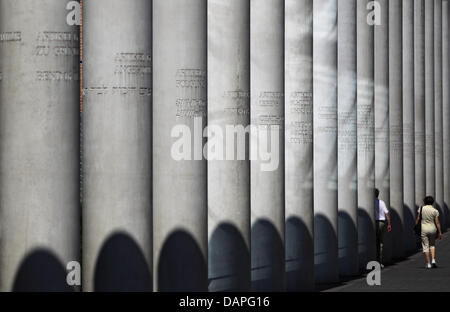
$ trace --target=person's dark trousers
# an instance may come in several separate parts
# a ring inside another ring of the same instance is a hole
[[[381,264],[382,264],[383,256],[383,249],[384,237],[385,225],[385,221],[378,221],[377,219],[376,224],[376,253],[377,261]]]

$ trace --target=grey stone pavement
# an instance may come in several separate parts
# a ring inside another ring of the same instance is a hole
[[[368,286],[366,280],[366,276],[345,282],[338,286],[323,291],[330,292],[435,292],[439,291],[444,292],[450,292],[450,232],[446,232],[443,236],[442,240],[437,242],[436,247],[436,261],[439,267],[435,269],[425,269],[425,257],[421,251],[409,257],[404,260],[385,267],[381,272],[381,286]]]

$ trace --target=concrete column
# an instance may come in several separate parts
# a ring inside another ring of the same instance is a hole
[[[5,0],[0,2],[0,73],[0,223],[0,291],[70,291],[75,289],[66,282],[66,265],[72,261],[80,262],[80,245],[79,156],[79,28],[68,24],[65,17],[70,13],[66,8],[67,3],[56,0],[45,0],[37,2],[32,0]]]
[[[389,9],[389,0],[378,0],[380,7],[380,24],[375,26],[374,35],[374,55],[375,71],[374,75],[375,85],[375,117],[375,187],[380,190],[380,198],[385,202],[387,207],[390,208],[390,143],[389,120]],[[384,263],[391,260],[392,249],[391,234],[385,233],[383,252]]]
[[[285,143],[286,175],[285,179],[286,227],[286,279],[288,291],[311,291],[314,286],[314,269],[313,224],[314,220],[313,209],[313,149],[312,134],[313,110],[312,93],[313,89],[312,52],[313,0],[285,0],[285,88],[286,104],[285,112],[286,138]]]
[[[415,189],[416,193],[415,197],[416,207],[416,212],[415,217],[417,214],[417,209],[422,205],[426,192],[426,172],[425,149],[425,40],[425,30],[424,25],[425,19],[425,7],[424,0],[414,0],[414,110],[415,120],[414,124],[415,138],[415,181],[416,185]]]
[[[415,203],[415,169],[414,136],[414,42],[414,0],[403,0],[402,23],[402,41],[403,47],[402,51],[403,89],[403,182],[404,190],[403,195],[404,217],[404,238],[405,242],[404,246],[406,252],[410,253],[416,250],[416,237],[411,229],[414,227],[416,214]]]
[[[356,98],[357,94],[356,65],[357,48],[356,43],[356,0],[338,1],[338,232],[339,254],[339,274],[345,276],[350,276],[358,273],[358,233],[357,220],[358,216],[357,175],[357,113]]]
[[[444,206],[443,181],[444,177],[443,164],[443,111],[442,101],[443,97],[442,90],[443,92],[442,77],[442,46],[442,0],[434,0],[435,7],[434,12],[434,75],[435,79],[434,84],[434,92],[435,96],[434,100],[435,126],[435,193],[436,196],[435,201],[435,206],[440,213],[440,221],[444,228],[446,220]]]
[[[338,251],[337,228],[338,215],[337,194],[337,0],[314,0],[313,5],[313,95],[314,103],[313,107],[314,151],[314,240],[315,262],[315,279],[317,284],[337,282],[338,278]]]
[[[357,162],[358,230],[358,253],[359,269],[364,270],[368,262],[374,260],[375,256],[374,191],[374,155],[374,48],[374,36],[373,19],[368,19],[368,15],[374,9],[369,4],[370,0],[361,1],[357,0],[357,44],[356,48],[357,52]]]
[[[425,149],[426,171],[426,195],[436,197],[435,186],[435,128],[434,91],[435,93],[434,84],[435,77],[434,72],[434,0],[430,1],[425,0]]]
[[[202,136],[206,121],[206,79],[207,46],[206,38],[207,0],[153,0],[153,64],[154,76],[158,78],[153,80],[153,247],[154,290],[159,291],[207,291],[207,164],[202,152],[205,141]]]
[[[83,120],[83,178],[83,291],[152,291],[152,268],[151,171],[151,36],[152,18],[151,1],[143,0],[91,0],[83,2],[83,91],[84,95]]]
[[[390,0],[389,3],[389,131],[390,153],[389,159],[390,169],[390,212],[392,224],[392,233],[388,234],[392,238],[393,258],[398,259],[403,258],[404,254],[404,216],[403,193],[403,121],[402,66],[402,0]]]
[[[209,247],[208,251],[209,273],[209,291],[224,291],[228,290],[241,291],[250,290],[250,163],[248,159],[248,143],[245,139],[245,129],[250,123],[249,111],[250,107],[250,0],[210,0],[208,4],[208,131],[210,135],[207,148],[208,162],[208,227]],[[237,131],[238,139],[234,138]]]
[[[255,128],[255,134],[250,137],[256,144],[258,155],[262,156],[261,151],[271,152],[270,160],[259,157],[251,162],[251,243],[252,291],[285,291],[285,230],[284,151],[284,1],[278,0],[251,0],[250,14],[251,26],[250,44],[251,58],[251,123]]]
[[[450,8],[450,4],[448,0],[444,0],[442,3],[442,30],[443,58],[442,62],[443,74],[443,115],[443,161],[444,183],[444,188],[443,192],[444,196],[444,209],[447,220],[445,221],[447,229],[450,225],[450,26],[449,22]]]

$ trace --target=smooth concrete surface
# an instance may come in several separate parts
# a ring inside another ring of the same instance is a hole
[[[434,49],[434,0],[430,1],[425,1],[425,149],[426,171],[426,195],[436,198],[435,177],[435,106],[435,96],[434,82],[435,78]]]
[[[423,199],[426,195],[426,171],[425,148],[425,23],[425,5],[424,0],[414,0],[414,115],[415,153],[415,193],[416,211],[423,203]]]
[[[314,247],[313,243],[314,231],[313,192],[313,65],[313,0],[285,0],[285,126],[286,130],[285,147],[285,187],[286,253],[286,282],[288,291],[311,291],[314,287]]]
[[[357,35],[356,27],[357,19],[357,0],[338,1],[338,100],[338,126],[337,130],[338,136],[338,231],[339,263],[339,274],[343,276],[351,276],[358,273],[358,208],[357,177],[357,83],[356,75],[357,65],[357,51],[356,43]]]
[[[402,48],[402,0],[390,0],[388,9],[389,13],[389,147],[390,187],[390,213],[392,225],[392,232],[388,234],[392,239],[392,257],[395,259],[400,259],[404,257],[404,216],[403,193],[403,113]]]
[[[244,160],[237,160],[237,156],[230,160],[216,160],[208,157],[208,239],[209,291],[243,291],[250,290],[250,261],[250,162],[246,156]],[[208,4],[208,123],[209,129],[218,136],[217,132],[225,132],[226,125],[246,127],[250,124],[250,0],[210,0]],[[231,147],[244,148],[235,140]],[[244,145],[247,156],[249,144],[247,140]],[[213,145],[214,140],[207,142],[217,149],[217,144]],[[213,131],[216,127],[221,131]],[[224,151],[229,153],[233,151]]]
[[[79,27],[66,24],[66,2],[55,0],[2,0],[0,6],[0,176],[0,291],[71,291],[77,289],[66,283],[66,267],[69,262],[80,260],[79,144]]]
[[[207,139],[201,137],[206,124],[207,110],[206,100],[207,30],[207,0],[153,0],[153,75],[158,78],[153,80],[153,266],[155,291],[207,291],[207,161],[202,155],[203,146]],[[185,146],[179,148],[175,143],[187,137]]]
[[[337,0],[314,0],[313,5],[313,97],[314,101],[313,110],[313,127],[314,133],[313,138],[314,160],[314,248],[315,280],[317,284],[333,283],[338,280],[338,241],[337,234],[338,213],[337,190],[337,6]]]
[[[374,26],[367,24],[367,8],[370,1],[363,1],[357,0],[357,83],[357,171],[358,178],[357,182],[358,190],[358,255],[359,268],[362,270],[366,267],[367,263],[375,259],[375,225],[374,198],[375,176],[374,125]]]
[[[446,217],[445,227],[450,228],[450,23],[449,25],[450,4],[448,0],[442,0],[442,36],[443,52],[442,54],[443,58],[442,62],[443,74],[442,87],[443,97],[443,161],[444,183],[444,187],[443,191],[444,197],[444,208]]]
[[[82,228],[83,246],[82,286],[84,291],[152,291],[152,268],[151,172],[152,142],[151,138],[152,36],[152,12],[151,1],[143,0],[88,0],[83,3],[83,163],[84,167]]]
[[[403,0],[402,15],[402,75],[403,101],[402,105],[403,115],[403,207],[404,218],[403,220],[404,228],[403,235],[404,241],[405,255],[416,250],[416,236],[412,230],[415,224],[416,211],[415,204],[415,163],[414,140],[414,124],[415,119],[414,112],[414,0]]]
[[[442,102],[443,98],[442,69],[442,47],[442,0],[434,0],[435,5],[434,16],[434,76],[434,95],[435,131],[435,141],[434,145],[435,149],[435,206],[440,213],[440,222],[444,227],[446,218],[444,209],[443,178],[444,171],[443,170],[443,109]]]
[[[379,189],[380,193],[380,199],[384,201],[388,209],[390,209],[390,147],[389,102],[389,7],[389,1],[383,0],[379,1],[380,7],[380,24],[375,26],[374,33],[374,55],[375,71],[374,75],[375,85],[375,102],[374,106],[375,130],[375,187]],[[383,257],[383,262],[390,262],[392,255],[392,235],[386,233],[384,238]]]
[[[252,135],[250,140],[256,140],[256,146],[260,151],[265,149],[269,142],[272,151],[278,153],[271,156],[279,158],[278,164],[273,166],[270,171],[265,171],[263,165],[268,162],[260,158],[251,161],[251,241],[252,291],[282,291],[286,290],[285,281],[285,197],[284,176],[285,172],[284,163],[284,11],[284,1],[278,0],[250,0],[250,27],[251,109],[251,124],[257,128],[257,135]],[[279,144],[271,141],[273,136],[277,137]]]

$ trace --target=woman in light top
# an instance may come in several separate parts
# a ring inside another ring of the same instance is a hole
[[[421,236],[423,251],[425,253],[426,261],[427,261],[426,268],[437,268],[435,257],[435,242],[437,231],[439,239],[442,239],[442,235],[441,228],[439,220],[439,214],[438,210],[433,207],[434,201],[433,197],[428,196],[423,199],[424,206],[418,209],[418,216],[416,220],[416,225],[420,219],[420,214],[422,215],[421,226]],[[431,254],[431,264],[430,261],[430,252]]]

